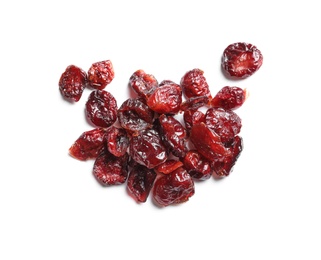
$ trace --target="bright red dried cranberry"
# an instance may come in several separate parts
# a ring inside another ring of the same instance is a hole
[[[206,159],[198,152],[195,150],[189,150],[183,160],[184,166],[187,171],[194,179],[203,180],[209,179],[211,177],[212,173],[211,163]]]
[[[129,146],[129,139],[127,135],[127,133],[124,129],[115,127],[116,126],[112,126],[107,129],[106,139],[107,141],[107,148],[109,152],[115,156],[119,157],[124,155],[126,153]]]
[[[153,186],[156,177],[156,173],[151,169],[149,169],[146,167],[142,165],[136,164],[132,169],[129,174],[127,182],[127,189],[132,196],[139,202],[146,202],[146,201]]]
[[[156,130],[152,129],[147,129],[135,134],[134,134],[130,140],[129,152],[131,157],[138,163],[143,165],[150,169],[166,161],[167,157],[166,150],[162,142],[159,134]]]
[[[88,100],[86,104],[86,114],[88,119],[95,125],[99,127],[108,127],[112,125],[116,121],[117,117],[117,104],[116,100],[112,94],[104,90],[94,90],[89,96]]]
[[[137,71],[133,73],[129,80],[129,84],[130,86],[138,95],[146,100],[151,94],[158,86],[158,82],[154,76],[149,74],[147,74],[142,70],[137,70]]]
[[[211,98],[211,94],[209,88],[209,86],[204,75],[203,76],[204,72],[202,70],[198,69],[195,69],[188,71],[182,78],[180,83],[186,97],[189,98],[200,96],[207,96],[210,100]]]
[[[213,172],[214,170],[214,175],[220,177],[227,176],[232,172],[233,168],[243,149],[243,142],[241,137],[237,136],[233,139],[233,140],[231,144],[229,144],[228,148],[230,151],[230,155],[226,156],[223,161],[219,162],[213,162],[212,166]]]
[[[233,110],[239,108],[244,102],[246,98],[246,91],[241,88],[237,87],[232,87],[226,86],[221,89],[211,101],[211,106],[213,107],[217,107],[222,108],[226,110]]]
[[[209,98],[206,96],[196,96],[198,97],[193,97],[186,100],[181,104],[180,109],[181,111],[185,111],[189,109],[196,110],[201,107],[208,104],[209,102]]]
[[[153,191],[153,198],[156,203],[161,206],[167,206],[172,204],[176,204],[186,202],[195,192],[194,183],[191,177],[184,168],[181,167],[170,173],[166,175],[163,175],[155,181]]]
[[[255,46],[251,44],[242,42],[238,42],[230,45],[224,50],[222,58],[222,67],[230,76],[238,78],[245,78],[251,75],[257,71],[261,66],[263,62],[263,57],[260,50]]]
[[[143,99],[134,98],[136,99],[126,99],[121,106],[118,111],[118,118],[121,126],[128,131],[132,133],[134,132],[141,131],[148,128],[151,128],[152,126],[153,121],[154,117],[154,112],[141,100]]]
[[[93,169],[93,173],[96,178],[102,185],[106,186],[120,184],[124,183],[126,180],[128,175],[128,171],[127,167],[128,163],[128,155],[127,153],[120,157],[116,157],[105,150],[96,158]]]
[[[163,163],[155,167],[155,170],[160,173],[167,174],[168,174],[177,169],[183,166],[183,163],[180,161],[172,159],[168,159]]]
[[[101,90],[103,89],[113,80],[114,76],[114,71],[113,66],[110,60],[107,60],[98,62],[92,64],[88,71],[88,81],[90,86],[95,89]]]
[[[168,150],[168,152],[172,152],[172,154],[178,157],[184,157],[186,152],[187,152],[186,141],[186,131],[182,124],[172,116],[168,116],[163,114],[158,118],[159,126],[159,132],[161,136],[162,140],[164,144]]]
[[[79,101],[82,95],[84,89],[86,85],[87,77],[87,75],[85,71],[84,71],[80,68],[74,65],[71,65],[66,68],[65,72],[61,75],[59,82],[59,88],[62,95],[66,98],[72,100],[76,102]]]
[[[190,133],[190,139],[193,144],[198,152],[210,161],[221,161],[227,156],[230,154],[230,151],[226,148],[224,146],[222,142],[221,143],[221,138],[213,131],[207,127],[204,123],[200,123],[193,126]]]
[[[237,114],[230,110],[225,110],[222,108],[211,108],[209,109],[208,109],[205,115],[205,120],[207,127],[208,127],[220,136],[222,142],[224,143],[228,142],[232,139],[240,132],[242,125],[241,119],[240,118]]]
[[[182,91],[181,86],[169,80],[163,80],[159,85],[149,97],[147,100],[147,105],[154,111],[160,114],[175,114],[179,112],[180,107],[182,100]]]
[[[205,123],[205,116],[203,112],[196,110],[191,109],[184,111],[183,117],[185,125],[188,134],[190,131],[193,125],[200,123]]]
[[[70,155],[77,159],[82,160],[92,159],[97,157],[100,154],[104,147],[104,142],[106,134],[105,130],[101,128],[97,128],[92,130],[84,132],[80,136],[69,149],[69,151]]]

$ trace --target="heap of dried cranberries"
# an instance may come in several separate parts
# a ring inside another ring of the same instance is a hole
[[[179,84],[169,80],[165,80],[159,83],[154,76],[146,73],[142,70],[137,70],[129,79],[129,86],[137,93],[137,97],[127,99],[118,107],[116,100],[112,94],[104,89],[114,79],[114,71],[111,61],[107,60],[93,64],[87,73],[73,65],[69,66],[60,78],[59,87],[62,94],[65,98],[78,102],[86,85],[93,89],[88,98],[85,109],[88,120],[97,127],[81,134],[69,150],[70,155],[79,160],[95,159],[93,173],[99,183],[105,186],[127,183],[127,189],[130,195],[138,202],[145,202],[151,193],[155,204],[163,206],[185,202],[195,193],[194,180],[206,180],[212,176],[219,177],[229,176],[243,148],[242,139],[239,135],[242,126],[241,119],[234,111],[244,103],[246,96],[246,91],[238,87],[224,86],[213,98],[203,71],[199,69],[190,70],[183,75]],[[227,47],[223,54],[222,66],[230,75],[241,78],[251,75],[261,66],[263,57],[258,49],[254,45],[243,43],[235,43]],[[174,115],[183,114],[182,123]]]

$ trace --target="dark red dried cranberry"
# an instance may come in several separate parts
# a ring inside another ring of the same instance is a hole
[[[136,164],[132,169],[129,174],[127,182],[127,189],[132,196],[139,202],[146,202],[146,201],[153,186],[156,177],[156,173],[151,169],[149,169],[146,167],[142,165]]]
[[[210,161],[209,161],[203,157],[200,153],[195,150],[189,150],[183,160],[184,166],[188,173],[195,179],[201,180],[205,180],[210,178],[212,174],[212,170]]]
[[[124,102],[121,106],[118,111],[118,118],[121,126],[128,131],[132,133],[134,132],[141,131],[148,128],[151,128],[152,126],[153,121],[154,117],[154,112],[141,100],[143,99],[139,99],[135,98],[137,99],[129,99]]]
[[[181,167],[170,173],[166,175],[163,175],[155,181],[153,191],[153,198],[156,203],[161,206],[167,206],[172,204],[176,204],[186,202],[195,192],[194,187],[194,183],[191,177],[184,168]]]
[[[189,133],[193,125],[200,123],[205,123],[205,116],[203,112],[196,110],[189,109],[184,112],[183,117],[185,125],[188,134]]]
[[[216,133],[220,136],[222,142],[224,143],[228,142],[236,136],[240,131],[242,126],[242,123],[240,118],[237,114],[230,110],[225,110],[222,108],[211,108],[209,109],[208,109],[205,115],[205,121],[207,126]]]
[[[133,73],[129,80],[129,84],[130,86],[138,95],[146,100],[151,94],[158,86],[158,82],[154,76],[149,74],[147,74],[142,70],[137,70],[137,71]]]
[[[69,149],[69,151],[70,155],[77,159],[82,160],[92,159],[97,157],[100,154],[104,147],[104,143],[106,134],[105,130],[101,128],[97,128],[92,130],[84,132],[80,136]]]
[[[162,142],[159,134],[156,130],[152,129],[147,129],[133,135],[130,141],[130,145],[129,150],[130,155],[136,162],[145,166],[150,169],[166,161],[167,157],[166,150]]]
[[[182,78],[180,83],[184,93],[187,98],[190,98],[200,96],[207,96],[210,100],[211,98],[211,94],[209,88],[209,86],[204,75],[203,76],[204,72],[202,70],[198,69],[194,69],[189,71],[182,77]]]
[[[179,112],[180,107],[182,100],[182,91],[181,86],[169,80],[163,80],[159,85],[149,97],[147,100],[147,105],[154,111],[160,114],[175,114]]]
[[[254,73],[260,68],[263,62],[263,57],[260,50],[255,46],[251,44],[242,42],[238,42],[230,45],[224,50],[222,58],[222,67],[230,76],[238,78],[245,78],[252,75]]]
[[[72,100],[76,102],[79,101],[82,95],[84,89],[86,85],[87,77],[87,75],[85,71],[84,71],[80,68],[74,65],[71,65],[66,68],[65,72],[61,75],[59,82],[59,88],[62,95],[66,98]]]
[[[241,88],[237,87],[232,87],[226,86],[221,89],[211,101],[211,106],[213,107],[217,107],[222,108],[226,110],[233,110],[239,108],[244,102],[246,98],[246,91]]]
[[[115,156],[119,157],[124,155],[126,153],[129,146],[129,139],[127,135],[127,132],[122,128],[118,128],[114,126],[111,126],[111,127],[107,129],[106,139],[107,143],[107,148],[109,152]]]
[[[109,153],[109,152],[105,150],[96,158],[93,169],[93,173],[96,178],[102,185],[106,186],[120,184],[124,183],[126,180],[128,175],[128,171],[127,167],[128,163],[128,158],[129,158],[127,153],[120,157],[117,157]]]
[[[212,166],[213,172],[214,170],[214,175],[220,177],[227,176],[232,172],[233,168],[243,149],[243,142],[241,137],[237,136],[233,139],[233,140],[231,144],[227,147],[230,151],[230,155],[226,156],[223,161],[219,162],[213,162]]]
[[[114,71],[112,63],[109,59],[104,61],[100,61],[100,62],[93,63],[88,71],[88,81],[90,86],[95,89],[101,90],[103,89],[113,80],[114,76]]]
[[[86,114],[88,119],[95,125],[99,127],[108,127],[112,125],[116,121],[117,117],[117,104],[116,100],[112,94],[104,90],[94,90],[89,96],[88,100],[86,104]]]
[[[177,169],[178,168],[183,166],[183,163],[180,161],[172,159],[168,159],[163,163],[155,167],[155,170],[160,173],[167,174],[168,174],[173,171]]]
[[[201,107],[208,104],[209,100],[210,99],[206,96],[196,96],[198,97],[193,97],[188,99],[183,102],[182,103],[180,109],[181,111],[185,111],[189,109],[196,110]]]

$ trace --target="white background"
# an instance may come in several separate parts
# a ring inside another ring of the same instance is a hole
[[[236,1],[140,1],[2,1],[0,5],[1,126],[0,161],[0,259],[201,259],[321,259],[321,225],[320,200],[321,196],[320,143],[320,28],[321,20],[317,1]],[[58,87],[59,76],[71,63],[87,70],[93,62],[109,59],[114,63],[115,78],[107,88],[116,98],[119,106],[129,96],[128,79],[135,70],[142,69],[154,75],[158,80],[170,79],[178,83],[185,72],[194,68],[203,69],[213,95],[225,85],[247,88],[251,95],[242,108],[236,111],[243,120],[242,136],[244,140],[244,150],[231,176],[219,181],[212,179],[195,184],[196,194],[184,205],[157,208],[150,199],[144,204],[137,204],[126,192],[125,185],[105,188],[99,185],[92,174],[93,161],[81,162],[68,156],[68,148],[81,133],[92,128],[84,117],[84,105],[91,90],[86,89],[79,103],[72,104],[62,99]],[[261,69],[249,79],[232,81],[223,76],[220,66],[221,54],[228,44],[240,41],[253,43],[263,52],[264,60]]]

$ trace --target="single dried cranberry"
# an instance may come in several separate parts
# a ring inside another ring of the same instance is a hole
[[[179,121],[172,116],[168,116],[163,114],[158,118],[159,126],[159,132],[162,138],[162,140],[164,144],[168,150],[168,152],[172,152],[172,154],[178,157],[184,157],[186,152],[187,152],[186,141],[186,131],[185,129]]]
[[[95,125],[99,127],[108,127],[112,125],[116,121],[117,117],[117,104],[116,100],[112,94],[104,90],[94,90],[89,96],[88,100],[86,104],[86,114],[88,119]]]
[[[193,125],[200,123],[205,123],[205,116],[203,112],[197,110],[189,109],[185,111],[184,112],[183,117],[185,125],[188,134],[190,131]]]
[[[242,42],[238,42],[230,45],[224,50],[222,58],[222,67],[230,76],[238,78],[245,78],[250,76],[258,70],[261,66],[263,62],[263,57],[260,50],[255,46],[251,44]]]
[[[153,186],[156,177],[156,173],[151,169],[149,169],[146,167],[142,165],[136,164],[132,169],[129,174],[127,182],[127,189],[132,196],[139,202],[146,202],[146,201]]]
[[[88,71],[88,81],[90,86],[95,89],[101,90],[103,89],[113,80],[114,76],[114,71],[112,63],[110,60],[107,60],[98,62],[92,64]]]
[[[93,169],[93,173],[96,178],[102,185],[106,186],[125,183],[128,175],[128,171],[127,167],[128,163],[128,155],[127,153],[120,157],[117,157],[109,153],[109,152],[105,150],[96,158]]]
[[[213,162],[212,164],[212,168],[214,172],[214,175],[220,177],[227,176],[232,172],[233,168],[243,149],[243,141],[241,137],[240,136],[236,136],[233,140],[231,144],[229,144],[227,148],[230,150],[230,155],[226,156],[223,161],[219,162]]]
[[[166,175],[163,175],[155,181],[153,191],[153,198],[156,203],[161,206],[167,206],[172,204],[176,204],[186,202],[190,197],[194,195],[195,191],[194,187],[194,183],[191,177],[184,168],[181,167]]]
[[[153,121],[154,117],[154,112],[141,100],[143,99],[134,98],[136,99],[127,99],[121,106],[118,111],[118,118],[121,126],[128,131],[132,133],[134,132],[141,131],[148,128],[151,128],[152,126]]]
[[[240,132],[242,125],[240,117],[234,112],[230,110],[225,110],[222,108],[212,108],[208,109],[205,115],[205,121],[207,126],[216,133],[220,136],[222,142],[224,143],[228,142],[232,139]]]
[[[137,70],[137,71],[133,73],[129,80],[129,84],[130,86],[138,95],[146,100],[151,94],[158,86],[158,82],[154,76],[149,74],[147,74],[142,70]]]
[[[169,80],[163,80],[159,85],[149,97],[147,100],[147,105],[154,111],[160,114],[173,114],[178,113],[182,100],[182,91],[181,86]]]
[[[211,101],[211,106],[213,107],[217,107],[222,108],[226,110],[233,110],[239,108],[244,102],[246,98],[246,91],[241,88],[237,87],[232,87],[226,86],[221,89]]]
[[[210,161],[221,161],[227,156],[230,154],[230,151],[226,148],[224,146],[222,142],[221,143],[221,138],[213,131],[207,127],[204,123],[200,123],[193,126],[190,133],[190,139],[191,141],[194,145],[197,151],[207,159]]]
[[[124,155],[126,153],[129,146],[129,139],[127,135],[127,132],[122,128],[118,128],[114,126],[109,127],[107,130],[106,138],[107,142],[107,148],[109,152],[115,156],[119,157]]]
[[[189,98],[200,96],[207,96],[210,100],[211,98],[211,94],[209,88],[209,86],[204,75],[203,76],[204,72],[202,70],[198,69],[195,69],[188,71],[182,78],[180,83],[186,97]]]
[[[77,159],[82,160],[92,159],[97,157],[100,154],[104,147],[104,142],[106,134],[106,131],[102,128],[97,128],[92,130],[84,132],[80,136],[69,149],[69,151],[70,155]]]
[[[132,158],[138,163],[143,165],[150,169],[166,161],[167,157],[166,150],[162,142],[159,134],[156,130],[152,129],[147,129],[135,134],[134,134],[130,140],[129,153]]]
[[[180,161],[172,159],[168,159],[163,163],[155,167],[155,170],[160,173],[167,174],[168,174],[177,169],[178,168],[183,166],[183,163]]]
[[[198,97],[193,97],[186,100],[181,104],[180,110],[185,111],[189,109],[196,110],[201,107],[209,103],[209,98],[206,96],[196,96]]]
[[[62,95],[66,98],[74,101],[77,102],[79,101],[82,95],[84,89],[86,85],[87,77],[87,75],[85,71],[84,71],[80,68],[74,65],[71,65],[66,68],[65,72],[61,75],[59,82],[59,88]]]
[[[201,180],[205,180],[210,178],[212,174],[211,163],[206,159],[198,152],[195,150],[189,150],[183,160],[184,166],[188,173],[195,179]]]

